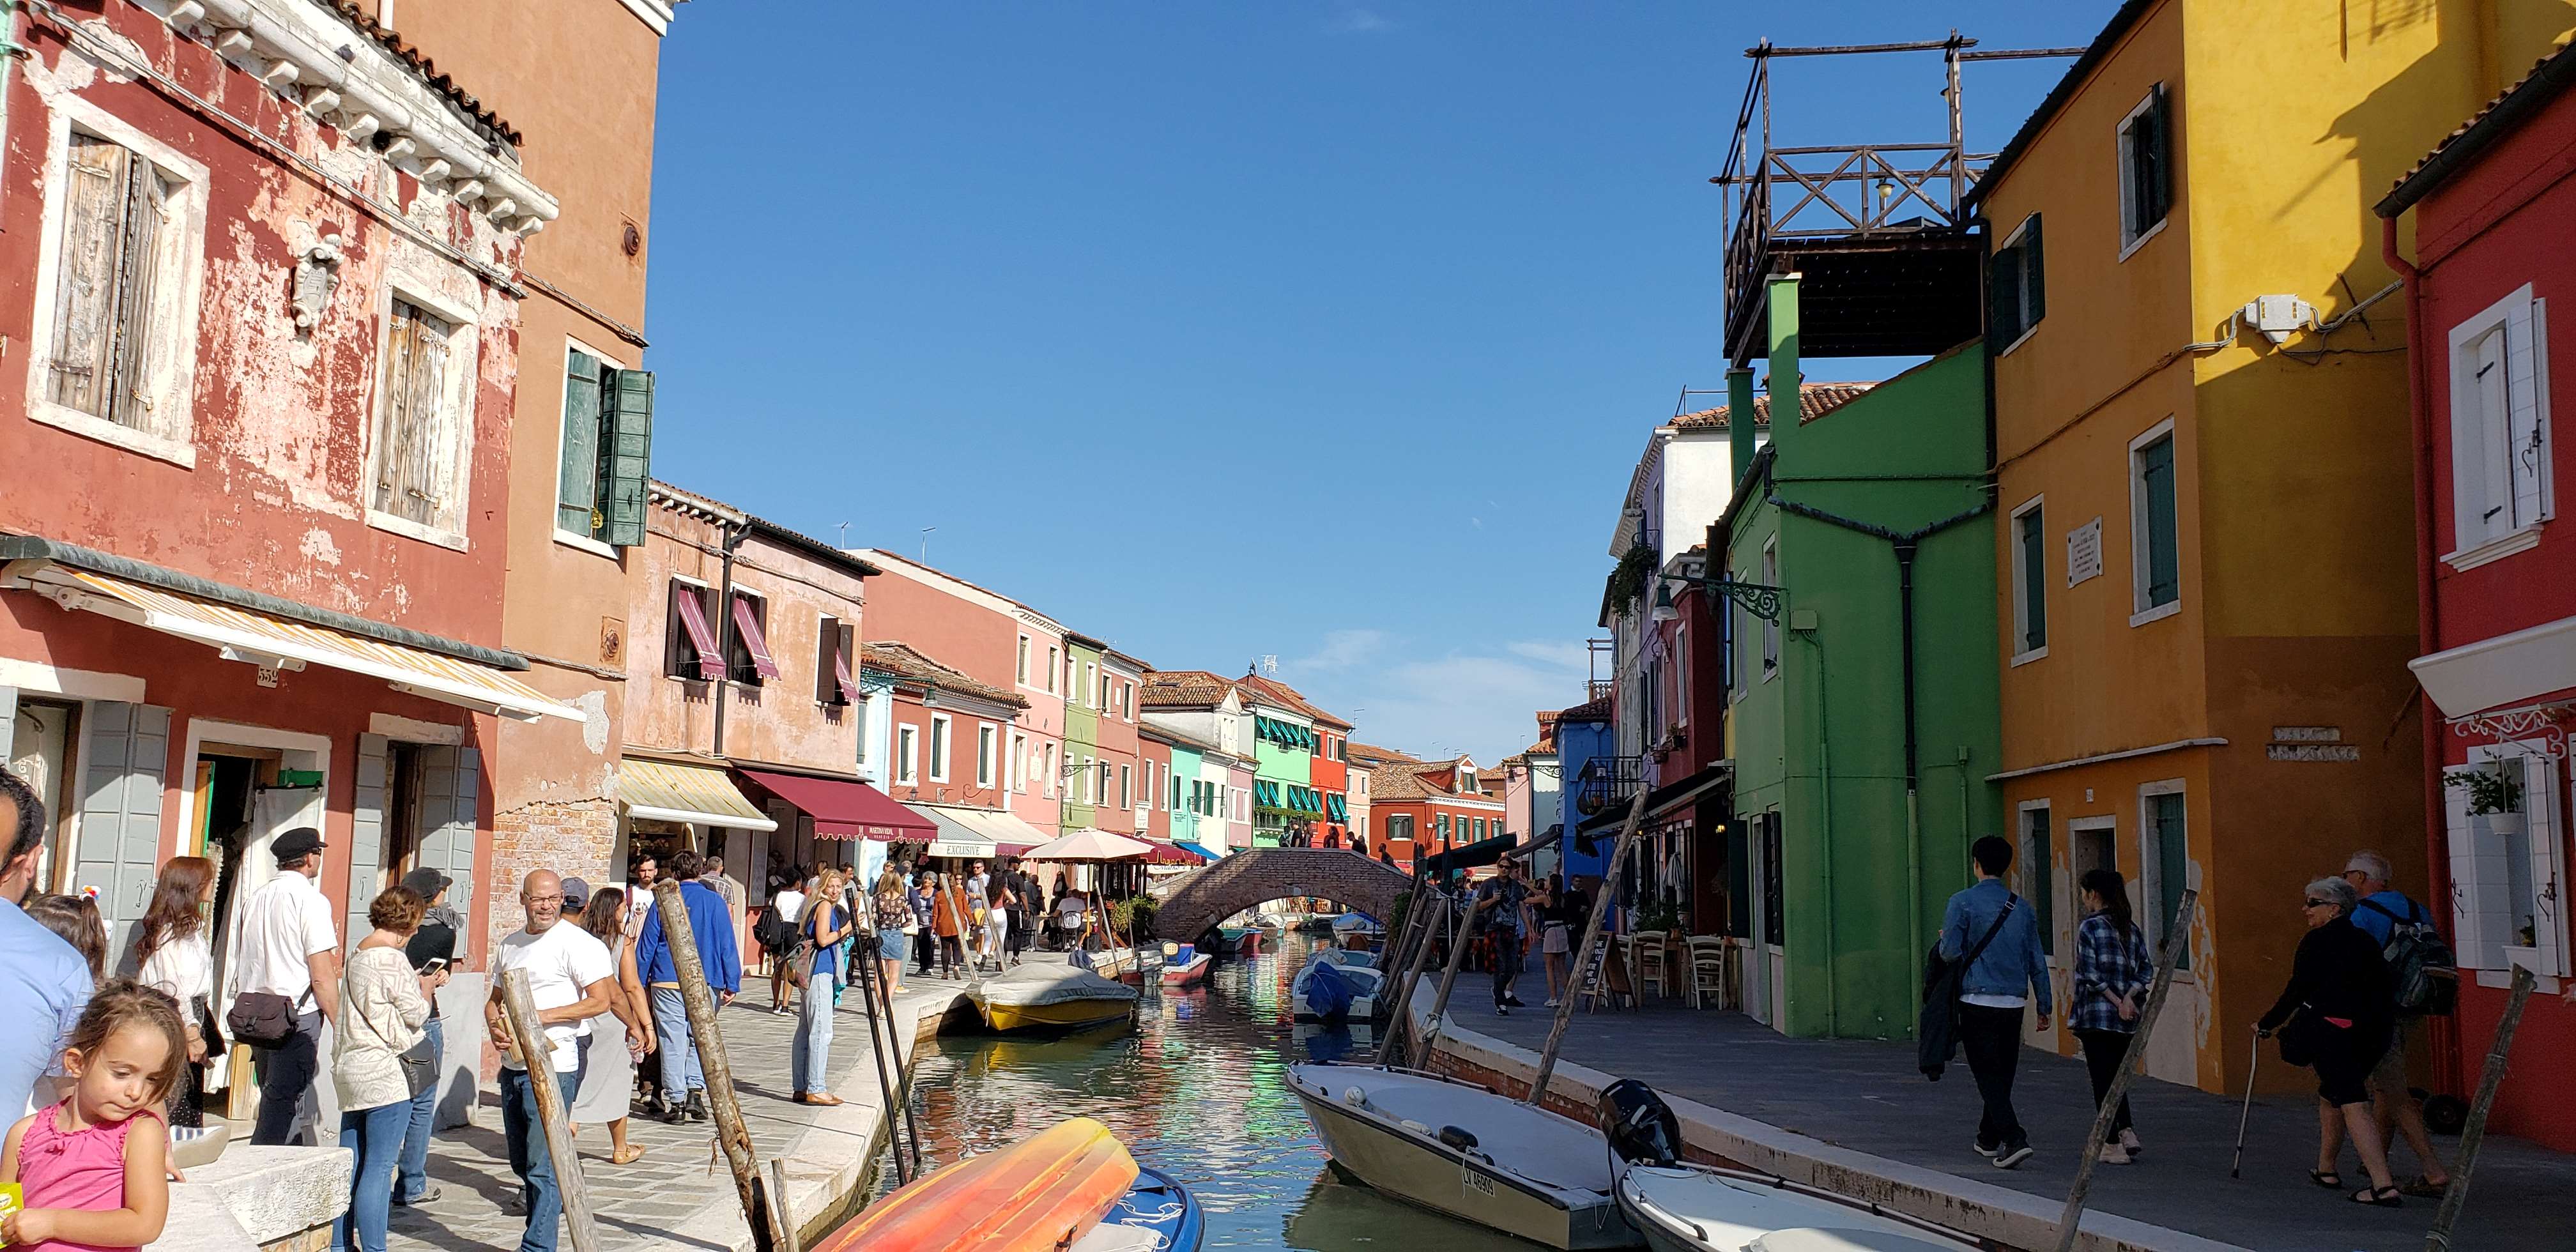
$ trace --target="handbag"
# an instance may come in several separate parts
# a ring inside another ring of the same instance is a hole
[[[226,1015],[226,1025],[232,1038],[258,1048],[276,1048],[296,1033],[297,1018],[292,1001],[287,997],[273,993],[246,992],[237,995],[233,1006]]]
[[[1929,1080],[1938,1082],[1956,1051],[1958,987],[1966,972],[1982,954],[2020,903],[2018,895],[2010,895],[2006,905],[1985,933],[1954,963],[1942,956],[1937,941],[1926,955],[1923,978],[1924,999],[1918,1022],[1918,1068]]]
[[[437,1083],[437,1059],[425,1032],[415,1044],[396,1055],[410,1098],[416,1099]]]
[[[2275,1034],[2283,1061],[2291,1066],[2305,1067],[2313,1065],[2323,1042],[2322,1031],[2329,1028],[2328,1024],[2314,1012],[2312,1005],[2302,1004]]]

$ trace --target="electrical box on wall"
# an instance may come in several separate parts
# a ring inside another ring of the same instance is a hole
[[[2243,323],[2260,332],[2275,345],[2284,343],[2292,332],[2316,325],[2315,307],[2307,301],[2294,295],[2262,295],[2247,303],[2239,312]]]

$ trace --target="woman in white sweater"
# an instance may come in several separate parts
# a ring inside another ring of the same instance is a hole
[[[162,865],[150,905],[136,929],[137,980],[170,996],[176,1001],[189,1036],[185,1066],[166,1103],[170,1127],[202,1127],[200,1101],[212,1032],[212,965],[205,910],[216,888],[215,866],[206,858],[181,855]]]
[[[413,1094],[401,1056],[423,1040],[432,995],[446,977],[445,971],[426,975],[415,972],[404,947],[420,926],[427,902],[411,890],[396,886],[375,898],[367,913],[373,929],[349,957],[345,972],[333,1073],[341,1108],[341,1145],[354,1151],[352,1197],[338,1243],[352,1252],[384,1252],[392,1191]]]

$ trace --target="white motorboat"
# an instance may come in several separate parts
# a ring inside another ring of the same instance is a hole
[[[1295,1021],[1372,1020],[1385,976],[1382,970],[1349,958],[1360,955],[1327,948],[1317,950],[1292,980],[1291,997]],[[1336,1007],[1337,996],[1309,997],[1318,968],[1329,964],[1349,995],[1348,1004]]]
[[[1612,1195],[1613,1161],[1602,1134],[1583,1124],[1469,1084],[1419,1072],[1309,1061],[1289,1066],[1289,1085],[1304,1106],[1335,1166],[1346,1175],[1402,1200],[1556,1249],[1627,1248],[1641,1243]]]
[[[1598,1105],[1609,1145],[1620,1161],[1613,1190],[1620,1212],[1655,1252],[1973,1252],[1981,1244],[1931,1223],[1830,1192],[1762,1174],[1679,1161],[1680,1125],[1668,1106],[1642,1083],[1625,1079],[1604,1090]]]

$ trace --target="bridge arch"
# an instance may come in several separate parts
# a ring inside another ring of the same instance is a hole
[[[1401,871],[1346,849],[1258,848],[1238,851],[1171,881],[1157,893],[1161,897],[1155,912],[1155,929],[1159,938],[1187,943],[1226,917],[1271,900],[1294,897],[1325,898],[1385,920],[1391,917],[1397,895],[1411,882]]]

